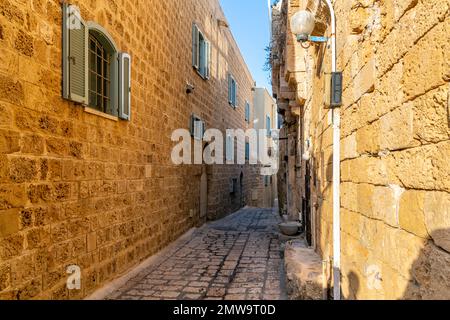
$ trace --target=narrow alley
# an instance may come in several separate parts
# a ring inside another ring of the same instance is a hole
[[[191,305],[232,305],[230,301],[265,300],[249,306],[273,304],[275,319],[283,319],[304,311],[294,301],[325,300],[450,300],[450,62],[450,0],[252,0],[0,0],[0,300],[100,300],[116,306],[131,300],[162,300],[143,303],[153,316],[157,314],[149,305],[168,306],[187,299]],[[260,316],[264,311],[244,308],[237,311]],[[293,313],[280,305],[292,304]]]
[[[268,209],[244,208],[236,213],[223,219],[205,226],[195,231],[188,239],[184,239],[165,252],[153,263],[142,271],[125,285],[110,295],[107,299],[121,300],[166,300],[171,299],[194,300],[262,300],[282,300],[287,298],[283,282],[283,264],[281,248],[277,233],[277,224],[280,218],[274,210]]]

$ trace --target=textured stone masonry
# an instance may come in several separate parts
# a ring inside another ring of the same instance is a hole
[[[343,296],[348,299],[450,299],[450,245],[450,182],[449,71],[450,4],[448,0],[407,0],[403,1],[349,0],[334,1],[337,19],[338,69],[344,73],[343,105],[341,109],[341,147],[342,275]],[[308,50],[300,49],[289,29],[289,17],[299,10],[308,9],[317,15],[317,25],[327,25],[329,20],[326,7],[317,8],[317,0],[289,0],[274,8],[274,47],[273,51],[274,91],[278,96],[279,106],[292,105],[285,112],[288,129],[298,146],[293,145],[289,151],[292,161],[302,162],[300,173],[291,178],[293,201],[300,204],[305,195],[306,162],[298,158],[305,152],[305,141],[310,137],[313,147],[310,163],[313,229],[313,240],[324,261],[332,258],[332,146],[331,112],[324,107],[327,76],[324,74],[330,70],[330,50],[313,46]],[[329,35],[329,31],[325,31],[318,27],[313,33]],[[296,98],[290,97],[289,91],[296,92]],[[301,211],[303,207],[297,206],[294,211]]]
[[[229,30],[218,25],[217,19],[225,20],[218,1],[198,0],[151,0],[141,1],[119,0],[75,0],[67,2],[79,6],[83,19],[96,22],[109,32],[121,51],[130,53],[132,58],[132,121],[116,121],[85,112],[83,106],[62,100],[61,29],[62,17],[61,0],[1,0],[0,8],[0,299],[75,299],[82,298],[148,257],[156,253],[191,228],[238,210],[246,203],[251,204],[251,189],[262,183],[256,167],[244,166],[213,167],[189,166],[174,167],[170,159],[173,144],[170,138],[174,129],[189,128],[190,114],[195,113],[206,121],[207,128],[247,128],[244,111],[244,100],[251,101],[254,82]],[[211,80],[204,81],[192,67],[192,22],[197,23],[212,44]],[[66,267],[73,264],[80,266],[82,273],[82,290],[69,292],[66,288]],[[228,103],[227,74],[230,70],[239,84],[238,108],[232,109]],[[200,217],[200,184],[202,172],[207,172],[208,190],[207,217]],[[243,173],[242,189],[236,194],[230,194],[230,179],[239,177]],[[186,95],[186,81],[197,87],[192,95]]]

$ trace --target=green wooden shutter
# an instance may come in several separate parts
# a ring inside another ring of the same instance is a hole
[[[245,108],[245,119],[247,123],[250,123],[250,105],[248,101],[246,101]]]
[[[119,56],[119,117],[124,120],[131,120],[131,58],[129,54],[125,53],[120,53]]]
[[[232,81],[231,74],[228,74],[228,100],[229,104],[232,104]]]
[[[198,48],[199,52],[198,57],[199,55],[199,62],[198,60],[199,65],[198,66],[198,70],[200,74],[204,79],[206,71],[205,69],[206,55],[206,43],[204,40],[203,36],[202,34],[200,38],[200,32],[199,34],[199,44]]]
[[[75,6],[68,5],[63,3],[63,53],[63,98],[79,103],[88,105],[88,38],[89,32],[87,27],[78,10]]]
[[[194,22],[192,30],[192,57],[193,61],[192,64],[195,69],[198,69],[199,67],[199,30],[196,24]]]
[[[246,142],[245,145],[245,159],[248,160],[250,159],[250,146],[249,142]]]
[[[237,96],[238,98],[238,88],[237,83],[233,78],[234,88],[234,107],[237,108],[238,106],[238,101]]]
[[[230,103],[235,109],[237,106],[237,84],[235,80],[232,76],[230,76],[231,80],[230,81],[230,89],[231,95],[230,99]]]
[[[211,58],[211,43],[208,41],[206,41],[206,52],[205,59],[206,57],[205,66],[205,76],[208,80],[210,78],[210,74]]]

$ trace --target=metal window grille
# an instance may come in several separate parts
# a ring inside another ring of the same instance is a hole
[[[89,37],[89,106],[99,111],[107,113],[110,109],[111,97],[110,89],[111,85],[111,77],[110,73],[111,65],[111,56],[94,35],[90,34]]]

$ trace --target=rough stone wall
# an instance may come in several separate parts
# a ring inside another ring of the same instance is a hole
[[[348,0],[335,2],[338,25],[338,69],[344,72],[344,104],[342,108],[341,167],[342,253],[343,295],[349,299],[448,299],[450,294],[450,212],[449,159],[450,153],[449,104],[450,58],[449,54],[450,2],[446,0],[411,0],[405,1]],[[290,87],[294,89],[306,84],[306,91],[297,91],[296,100],[301,100],[304,136],[313,138],[313,152],[311,161],[313,180],[313,203],[317,209],[313,214],[316,245],[325,260],[332,257],[332,143],[331,112],[324,108],[328,78],[326,74],[330,69],[330,51],[316,45],[307,50],[291,53],[291,61],[304,62],[305,66],[291,62],[280,68],[303,73]],[[323,12],[314,1],[289,1],[288,9],[296,10],[307,8],[314,12]],[[318,24],[325,24],[329,17],[319,13]],[[329,35],[329,30],[318,30],[321,34]],[[286,37],[294,37],[286,27]]]
[[[187,128],[192,111],[205,119],[208,128],[245,127],[243,100],[251,101],[253,80],[228,29],[217,25],[217,18],[225,19],[218,2],[204,0],[94,1],[74,0],[72,4],[78,5],[85,20],[95,21],[108,30],[122,51],[130,52],[132,59],[132,121],[116,121],[84,112],[82,107],[61,99],[61,34],[62,12],[59,0],[28,1],[1,0],[0,8],[0,299],[73,299],[85,297],[105,283],[156,252],[191,228],[205,222],[199,216],[201,166],[173,166],[170,159],[173,144],[170,139],[173,129]],[[229,192],[230,179],[245,173],[243,199],[248,201],[257,169],[246,166],[208,167],[208,217],[213,218],[232,212],[243,204],[232,199]],[[212,68],[210,81],[203,81],[191,67],[192,36],[191,29],[195,20],[212,43]],[[66,266],[77,264],[82,268],[82,291],[66,290]],[[231,69],[239,84],[239,108],[233,110],[227,103],[227,71]],[[186,96],[185,87],[187,80],[196,86],[194,94]]]
[[[339,66],[344,72],[346,83],[342,113],[342,147],[344,151],[342,158],[342,189],[344,259],[343,270],[344,278],[343,289],[346,296],[360,298],[397,298],[450,299],[450,178],[450,131],[449,126],[450,36],[450,1],[409,0],[405,1],[365,1],[358,6],[356,2],[337,3],[337,15],[343,23],[339,29]],[[382,280],[368,286],[373,279],[371,266],[379,269]],[[356,251],[350,260],[350,250]]]

